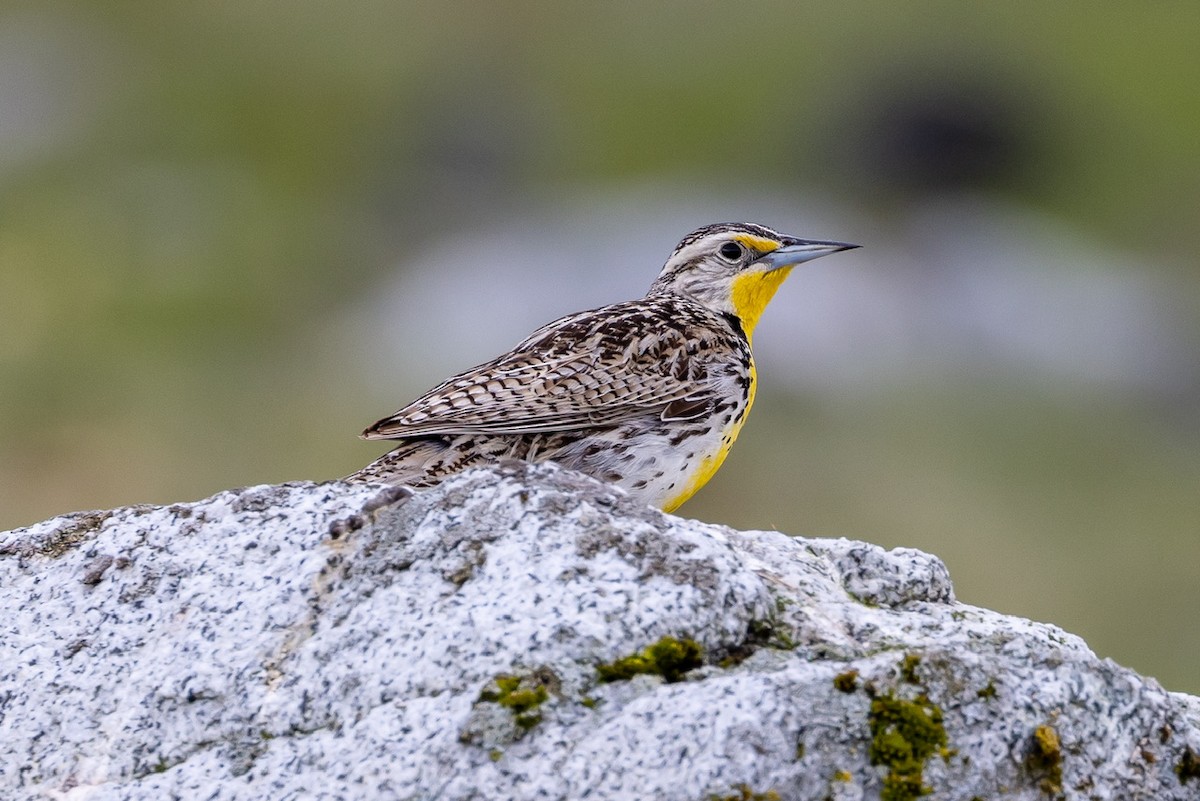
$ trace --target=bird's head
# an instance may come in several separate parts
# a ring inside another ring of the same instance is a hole
[[[747,336],[751,335],[766,305],[795,265],[836,252],[859,247],[853,244],[799,239],[753,223],[722,223],[702,227],[684,237],[666,262],[660,274],[651,287],[650,294],[673,293],[687,297],[720,314],[731,314],[738,319]]]

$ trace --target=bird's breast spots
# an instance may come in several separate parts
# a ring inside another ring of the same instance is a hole
[[[668,499],[662,506],[662,510],[669,513],[677,509],[703,487],[719,470],[737,438],[754,401],[757,381],[756,367],[751,357],[749,364],[749,386],[747,390],[745,405],[721,433],[721,438],[715,451],[702,457],[696,464],[693,470],[683,477],[682,488],[677,495]]]
[[[765,308],[780,286],[790,273],[792,267],[783,267],[774,270],[745,272],[736,276],[732,282],[731,299],[735,314],[739,318],[748,340],[750,338]]]
[[[746,403],[739,416],[738,420],[743,421],[749,413],[754,403],[756,397],[757,383],[757,370],[752,354],[749,359],[748,368],[748,385],[746,389]],[[740,421],[734,435],[740,430]]]

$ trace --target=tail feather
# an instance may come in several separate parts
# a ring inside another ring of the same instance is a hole
[[[416,488],[435,486],[444,476],[435,476],[430,468],[447,450],[447,443],[434,439],[420,439],[405,442],[359,470],[345,477],[344,481],[402,484]]]

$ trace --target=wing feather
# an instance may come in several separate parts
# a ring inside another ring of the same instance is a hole
[[[707,324],[719,320],[679,314],[677,309],[647,299],[564,317],[537,330],[511,352],[448,379],[408,405],[371,426],[362,434],[365,439],[398,439],[423,435],[514,434],[577,430],[660,415],[671,405],[693,411],[715,401],[723,373],[713,361],[711,349],[694,352],[687,345],[706,332],[714,337],[726,335],[717,325],[698,325],[698,319]]]

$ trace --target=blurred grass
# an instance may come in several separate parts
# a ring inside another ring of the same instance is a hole
[[[1020,3],[986,6],[953,2],[801,4],[788,2],[635,4],[300,2],[181,3],[52,1],[6,3],[0,19],[0,529],[80,508],[196,498],[232,485],[344,474],[378,453],[353,435],[384,410],[362,391],[365,373],[389,368],[357,362],[337,320],[410,254],[525,197],[568,194],[577,186],[697,175],[733,187],[816,187],[843,201],[898,215],[910,198],[883,180],[856,142],[882,103],[925,85],[985,86],[1006,107],[1028,154],[1025,169],[989,189],[1163,265],[1200,293],[1200,109],[1199,4]],[[1195,417],[1115,398],[1070,396],[983,379],[951,387],[918,384],[831,402],[761,393],[760,407],[724,471],[684,512],[711,521],[928,548],[947,559],[963,600],[1055,622],[1173,688],[1200,692],[1200,635],[1190,623],[1197,603],[1200,475]],[[32,144],[4,127],[44,101],[55,112]]]

